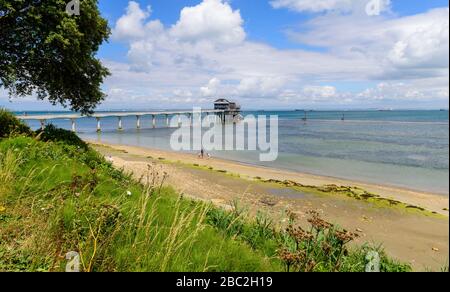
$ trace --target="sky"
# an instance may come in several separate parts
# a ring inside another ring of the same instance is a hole
[[[195,106],[210,108],[216,98],[227,98],[239,102],[246,109],[313,109],[320,110],[343,109],[431,109],[449,108],[449,2],[439,0],[202,0],[99,0],[101,14],[108,20],[112,33],[109,41],[102,46],[97,56],[112,73],[102,87],[108,98],[98,108],[102,110],[185,109]],[[0,95],[0,105],[15,110],[56,110],[60,109],[31,97],[10,99],[4,90]]]

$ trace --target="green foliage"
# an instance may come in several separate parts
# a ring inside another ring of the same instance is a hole
[[[9,137],[13,135],[23,135],[21,134],[29,135],[32,133],[31,129],[25,124],[16,118],[13,114],[8,111],[4,109],[0,108],[0,139]]]
[[[88,145],[73,132],[64,129],[58,128],[52,124],[45,126],[44,130],[39,130],[35,133],[41,138],[39,139],[45,142],[51,141],[52,142],[62,142],[67,145],[75,146],[81,149],[86,150],[88,149]]]
[[[237,235],[241,235],[244,229],[244,226],[242,218],[243,214],[243,210],[241,210],[236,202],[233,203],[233,212],[228,212],[224,210],[214,208],[209,210],[207,218],[209,224],[218,228],[225,231],[227,235],[232,236]]]
[[[51,266],[51,258],[41,258],[29,251],[9,250],[6,249],[2,246],[0,246],[0,258],[3,260],[0,260],[0,271],[21,272],[26,272],[32,270],[37,272],[41,272],[48,271]]]
[[[8,90],[11,96],[22,96],[31,95],[34,91],[40,99],[47,99],[52,103],[70,107],[73,111],[80,111],[84,113],[91,113],[95,106],[105,98],[100,86],[109,72],[95,56],[101,44],[108,38],[110,31],[106,20],[101,17],[98,7],[97,0],[80,0],[80,16],[70,16],[66,12],[66,5],[69,1],[61,0],[0,0],[0,86]]]
[[[206,204],[183,199],[169,188],[160,188],[162,178],[157,176],[160,171],[150,171],[149,177],[140,184],[88,151],[60,142],[44,142],[26,137],[1,140],[0,145],[0,176],[8,187],[0,187],[0,208],[0,271],[63,271],[66,265],[64,254],[71,251],[79,252],[82,260],[82,271],[278,271],[283,268],[278,260],[268,258],[260,252],[253,250],[243,242],[224,236],[206,223],[206,215],[209,208]]]

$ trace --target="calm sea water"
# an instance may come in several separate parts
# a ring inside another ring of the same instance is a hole
[[[449,191],[449,111],[395,111],[307,112],[307,123],[302,120],[306,114],[302,111],[292,112],[247,112],[243,114],[264,115],[279,115],[279,140],[280,154],[277,161],[269,163],[261,163],[258,158],[258,153],[249,151],[215,152],[213,156],[239,161],[245,163],[335,177],[396,186],[448,195]],[[142,120],[143,129],[135,130],[136,119],[132,117],[124,119],[124,131],[117,132],[117,118],[102,119],[103,132],[99,135],[95,131],[97,122],[93,119],[85,119],[77,121],[77,128],[82,138],[107,142],[167,150],[169,146],[170,136],[176,129],[164,129],[164,119],[158,120],[158,129],[151,129],[151,121],[149,116]],[[62,120],[53,123],[69,130],[71,122]],[[34,129],[40,125],[36,122],[29,122]],[[345,116],[345,121],[340,120]]]

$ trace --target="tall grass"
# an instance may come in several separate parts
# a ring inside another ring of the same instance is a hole
[[[10,149],[4,153],[0,153],[0,199],[4,197],[4,195],[10,193],[12,189],[15,182],[15,176],[17,172],[18,167],[20,164],[19,162],[20,158],[15,154],[13,150]]]
[[[0,210],[0,271],[63,271],[66,263],[65,254],[72,251],[79,253],[81,261],[80,268],[84,272],[106,271],[282,271],[282,264],[278,259],[267,257],[263,252],[253,249],[245,243],[224,235],[209,224],[207,218],[212,206],[207,204],[184,199],[170,188],[164,186],[167,175],[154,165],[149,165],[148,175],[137,182],[131,179],[131,175],[115,169],[92,150],[57,142],[41,142],[27,137],[19,137],[0,141],[0,175],[4,210]]]

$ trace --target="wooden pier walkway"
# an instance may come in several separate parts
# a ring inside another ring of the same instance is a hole
[[[198,114],[215,115],[219,116],[223,121],[224,118],[229,112],[221,110],[204,110],[197,112],[191,110],[189,111],[174,111],[152,112],[121,112],[101,113],[97,113],[89,116],[85,116],[78,114],[56,114],[34,115],[18,115],[17,118],[24,121],[40,121],[41,127],[44,130],[47,121],[56,120],[71,120],[72,131],[76,133],[76,122],[78,119],[95,118],[97,121],[97,131],[102,132],[101,124],[101,120],[105,118],[118,118],[118,130],[123,130],[123,118],[135,116],[136,118],[136,126],[139,130],[141,127],[141,119],[146,116],[152,116],[152,127],[156,128],[157,117],[162,116],[166,117],[166,126],[170,127],[170,116],[178,116],[180,125],[181,121],[181,116],[187,116],[191,119],[194,113]]]

